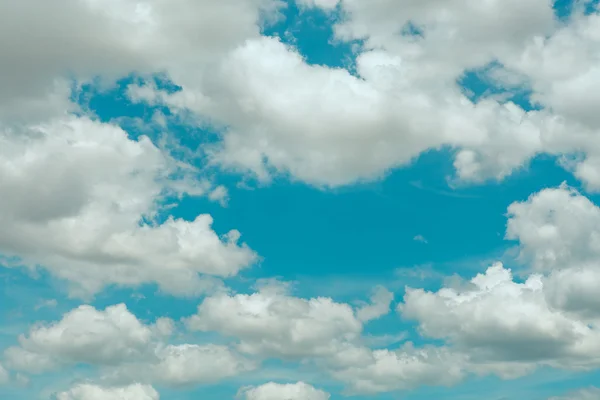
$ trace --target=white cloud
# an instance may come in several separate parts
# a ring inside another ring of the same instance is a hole
[[[88,306],[81,306],[65,314],[61,320],[53,323],[37,323],[32,326],[28,334],[19,336],[19,345],[6,349],[4,356],[7,366],[14,370],[35,374],[79,364],[86,364],[101,368],[103,378],[108,382],[123,384],[134,382],[149,384],[159,383],[170,386],[178,386],[202,383],[212,383],[256,368],[257,364],[224,346],[209,344],[202,345],[192,344],[168,345],[167,340],[174,332],[174,322],[167,318],[159,318],[152,324],[144,324],[122,304],[107,307],[104,311]],[[72,393],[93,393],[100,388],[84,386]]]
[[[145,385],[137,384],[121,387],[106,387],[90,384],[78,384],[67,391],[56,394],[57,400],[104,400],[108,399],[129,400],[159,400],[160,397],[158,393],[153,387]]]
[[[465,356],[442,348],[430,348],[418,349],[408,344],[395,351],[369,349],[363,345],[377,339],[390,340],[386,337],[362,337],[362,323],[388,313],[393,295],[383,288],[376,289],[369,305],[353,310],[349,305],[335,302],[328,298],[304,299],[290,296],[285,291],[285,287],[271,282],[261,286],[259,292],[249,295],[242,294],[232,295],[221,294],[205,299],[198,308],[198,313],[185,321],[191,330],[216,331],[223,335],[238,338],[238,348],[245,353],[261,357],[274,357],[286,360],[297,359],[311,362],[317,367],[349,385],[352,392],[371,393],[411,388],[422,384],[443,385],[458,382],[465,374]]]
[[[183,86],[185,90],[174,95],[161,95],[145,88],[146,100],[164,102],[177,112],[183,109],[194,111],[196,118],[191,123],[210,123],[223,127],[222,141],[210,153],[215,164],[269,180],[275,172],[318,186],[336,186],[380,178],[391,169],[407,165],[424,151],[446,146],[456,149],[454,164],[458,178],[468,181],[500,179],[527,165],[530,159],[541,153],[557,155],[585,152],[585,157],[572,166],[574,173],[592,189],[600,188],[600,155],[595,144],[595,130],[599,125],[588,122],[595,118],[595,91],[586,90],[596,81],[593,63],[599,50],[596,32],[600,16],[578,16],[565,26],[558,25],[550,0],[477,2],[470,0],[438,1],[436,7],[415,1],[400,5],[397,1],[385,0],[374,4],[353,0],[340,0],[341,17],[335,28],[337,38],[343,40],[365,39],[365,44],[356,59],[358,78],[345,70],[308,64],[298,52],[271,38],[253,37],[236,47]],[[470,103],[456,83],[468,68],[486,68],[494,61],[499,62],[487,70],[487,78],[511,91],[531,84],[534,100],[546,106],[544,110],[526,112],[514,103],[499,104],[502,96]],[[410,23],[425,33],[419,38],[398,34]],[[301,4],[331,9],[337,2],[307,1]]]
[[[428,242],[424,236],[419,234],[419,235],[414,236],[413,239],[415,241],[427,244]]]
[[[574,319],[551,307],[546,300],[542,275],[532,275],[523,283],[514,282],[510,271],[498,263],[472,279],[470,285],[459,289],[443,288],[436,292],[407,288],[403,303],[398,308],[404,317],[418,322],[420,332],[427,337],[446,340],[453,350],[467,354],[473,370],[480,373],[493,372],[505,377],[513,377],[528,371],[536,365],[549,365],[560,368],[574,368],[596,366],[600,365],[600,332],[597,325]]]
[[[34,308],[36,310],[38,310],[44,308],[54,308],[56,307],[58,303],[56,299],[49,299],[47,300],[43,300],[38,303]]]
[[[356,316],[354,311],[349,305],[335,302],[329,298],[304,299],[290,296],[278,290],[267,289],[249,295],[241,294],[234,295],[220,294],[207,298],[199,305],[197,314],[186,320],[189,329],[200,331],[216,331],[227,336],[240,338],[239,348],[243,353],[286,358],[325,357],[334,354],[344,342],[358,340],[362,329],[362,323]]]
[[[104,311],[99,311],[90,306],[81,306],[65,314],[60,321],[48,324],[37,324],[32,327],[27,335],[20,335],[19,340],[19,347],[11,347],[5,351],[5,357],[10,368],[30,372],[39,372],[63,364],[74,364],[81,363],[105,365],[115,365],[123,362],[142,357],[146,354],[153,341],[152,329],[139,321],[134,315],[129,312],[124,304],[107,307]]]
[[[576,15],[565,27],[556,22],[551,0],[477,2],[472,0],[436,1],[436,7],[412,0],[404,5],[392,0],[383,0],[373,4],[355,0],[302,0],[301,5],[329,9],[339,6],[342,15],[335,27],[337,40],[364,39],[365,45],[356,62],[361,80],[344,70],[308,65],[300,55],[273,39],[260,38],[260,23],[276,18],[284,3],[274,0],[229,0],[220,2],[180,0],[111,1],[101,6],[94,0],[69,0],[50,10],[41,0],[30,0],[4,6],[0,13],[5,38],[22,37],[21,46],[12,46],[7,38],[0,45],[10,63],[0,70],[6,82],[6,101],[0,101],[0,115],[21,115],[30,122],[34,115],[58,115],[67,109],[69,87],[61,79],[67,72],[80,80],[99,75],[112,79],[134,71],[145,73],[163,72],[184,88],[183,92],[162,99],[175,109],[188,108],[197,113],[192,122],[228,127],[219,146],[211,153],[214,163],[269,179],[273,170],[314,185],[335,186],[382,177],[388,170],[408,164],[423,151],[447,145],[457,149],[455,165],[459,177],[466,180],[500,179],[526,164],[538,153],[562,154],[584,150],[588,159],[575,164],[575,174],[592,188],[600,188],[600,154],[594,144],[596,91],[587,89],[597,81],[594,63],[598,49],[597,27],[600,17]],[[535,99],[548,107],[546,111],[525,113],[513,104],[502,106],[492,99],[473,105],[463,95],[455,82],[467,68],[483,67],[495,59],[507,67],[491,69],[496,80],[508,77],[509,87],[522,82],[532,85]],[[409,22],[425,33],[419,38],[399,34]],[[39,108],[51,107],[55,112],[43,114]],[[61,52],[47,52],[60,43]],[[65,21],[64,15],[76,16]]]
[[[125,76],[131,72],[148,73],[163,72],[166,67],[175,78],[193,77],[197,69],[250,37],[258,37],[260,21],[274,17],[282,3],[277,0],[227,0],[216,2],[208,0],[141,0],[106,1],[88,0],[67,0],[51,6],[45,0],[25,0],[0,4],[0,50],[6,60],[0,67],[0,85],[3,89],[0,99],[0,122],[36,122],[61,113],[68,107],[69,79],[85,80],[98,76],[110,80]]]
[[[192,221],[168,218],[164,223],[138,224],[142,218],[153,219],[161,210],[160,203],[165,196],[183,193],[200,194],[210,190],[211,185],[195,178],[192,171],[182,170],[145,137],[132,141],[121,128],[82,118],[69,117],[37,126],[19,133],[8,130],[0,131],[0,250],[4,255],[20,257],[26,264],[40,264],[60,278],[68,280],[72,285],[72,295],[92,295],[110,284],[133,285],[155,282],[165,291],[176,294],[196,293],[213,284],[202,281],[199,274],[222,276],[233,275],[256,260],[256,254],[244,245],[236,244],[240,234],[234,229],[221,239],[211,228],[212,218],[208,215],[200,215]]]
[[[226,346],[183,344],[162,346],[157,348],[153,358],[143,363],[135,363],[125,364],[118,368],[109,372],[107,377],[112,379],[156,383],[171,386],[182,386],[196,384],[208,384],[255,369],[257,364],[232,351]]]
[[[600,389],[594,387],[590,387],[592,388],[583,389],[570,393],[564,396],[550,398],[549,400],[595,400],[600,398]]]
[[[383,47],[398,53],[412,61],[420,60],[425,68],[440,73],[443,80],[462,72],[464,68],[485,64],[497,57],[519,50],[523,42],[533,37],[552,33],[556,26],[551,0],[532,0],[525,3],[517,0],[504,1],[500,0],[493,0],[483,3],[471,0],[435,0],[433,4],[410,0],[401,4],[393,0],[382,0],[372,4],[356,0],[341,0],[341,6],[345,16],[336,27],[336,36],[345,39],[366,39],[366,47],[373,48]],[[397,34],[410,22],[425,33],[416,45],[414,39]]]
[[[350,393],[359,394],[366,394],[410,389],[423,385],[442,385],[447,386],[460,382],[465,376],[465,366],[466,360],[463,355],[452,352],[445,348],[426,347],[422,348],[415,348],[410,342],[395,350],[372,350],[356,347],[350,347],[336,355],[330,362],[329,368],[332,376],[346,383]]]
[[[563,185],[557,188],[546,189],[531,195],[527,201],[514,203],[508,208],[507,239],[518,240],[523,261],[529,262],[536,270],[547,272],[576,265],[595,263],[600,257],[600,209],[588,199],[567,186]]]
[[[571,189],[563,185],[558,188],[544,190],[531,196],[527,201],[514,203],[509,208],[509,220],[507,226],[507,238],[519,241],[521,258],[535,269],[549,275],[544,281],[544,291],[548,302],[553,306],[585,318],[600,318],[596,288],[600,281],[600,268],[598,267],[600,259],[600,209],[588,199]]]
[[[393,294],[385,288],[380,286],[375,289],[371,298],[371,304],[367,304],[363,306],[356,311],[356,315],[359,320],[363,322],[367,322],[376,319],[389,313],[390,311],[390,305],[394,298]]]
[[[165,102],[175,109],[187,108],[228,127],[221,142],[211,153],[214,162],[226,167],[252,172],[261,179],[269,179],[271,168],[312,184],[323,186],[337,186],[380,177],[389,169],[409,163],[424,150],[446,145],[464,148],[457,159],[456,167],[464,179],[476,180],[491,176],[502,178],[541,149],[540,136],[542,130],[554,133],[565,130],[561,122],[553,119],[545,112],[525,112],[511,104],[503,106],[491,100],[474,105],[463,96],[454,81],[438,86],[430,86],[422,68],[412,65],[402,58],[381,50],[364,52],[357,57],[357,68],[362,80],[345,70],[307,64],[297,52],[272,38],[263,38],[249,41],[229,54],[199,95],[192,86],[172,95],[154,93],[149,99]],[[314,93],[319,93],[319,101],[313,101]]]
[[[10,380],[10,376],[8,372],[1,363],[0,366],[0,385],[2,385],[7,384]]]
[[[330,395],[327,393],[303,382],[299,382],[291,384],[279,384],[274,382],[270,382],[256,387],[246,387],[241,389],[238,394],[238,397],[247,400],[326,400],[330,399]]]

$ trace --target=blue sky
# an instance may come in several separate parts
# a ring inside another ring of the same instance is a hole
[[[593,239],[598,235],[598,132],[593,91],[600,42],[593,32],[600,24],[595,2],[586,2],[579,13],[571,1],[489,2],[490,11],[467,0],[453,0],[449,20],[442,19],[445,9],[383,1],[370,7],[354,0],[233,1],[222,9],[209,2],[181,2],[172,8],[162,2],[142,1],[154,23],[129,1],[106,3],[106,13],[82,0],[69,0],[49,12],[50,21],[40,25],[22,6],[0,6],[0,25],[14,18],[36,27],[31,36],[18,36],[0,44],[13,63],[4,71],[7,97],[0,97],[0,183],[0,265],[0,397],[14,399],[97,400],[121,395],[122,400],[209,399],[272,400],[286,392],[267,392],[269,382],[289,386],[291,400],[354,399],[474,399],[507,400],[592,399],[600,376],[600,306],[593,294],[600,252]],[[70,39],[52,55],[43,47],[60,46],[61,28],[84,29],[77,20],[106,22],[89,27],[104,39]],[[179,367],[163,350],[188,346],[219,346],[218,356],[193,355]],[[470,280],[499,261],[514,277],[482,287]],[[335,358],[350,350],[367,354],[353,364]],[[523,345],[540,348],[538,356],[514,356]],[[402,17],[415,26],[415,36],[400,33]],[[211,215],[212,225],[195,224],[199,215]],[[361,317],[366,303],[377,309],[372,317]],[[115,316],[107,311],[119,303],[127,307]],[[382,353],[399,364],[377,364]],[[36,0],[26,1],[33,10],[48,7]],[[226,239],[231,229],[242,233],[238,241]],[[158,328],[160,319],[168,320],[167,335]],[[420,350],[429,355],[412,369]],[[134,391],[133,384],[143,385],[146,395]],[[242,315],[257,312],[254,324]],[[115,31],[104,31],[109,20]]]

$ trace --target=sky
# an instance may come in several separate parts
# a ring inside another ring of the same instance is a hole
[[[0,398],[19,400],[334,400],[338,399],[413,400],[600,400],[600,157],[600,4],[589,0],[61,0],[0,0],[0,371]]]

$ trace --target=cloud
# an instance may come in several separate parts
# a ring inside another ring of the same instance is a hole
[[[49,299],[47,300],[43,300],[38,303],[34,308],[36,310],[42,309],[45,308],[54,308],[56,307],[58,303],[56,299]]]
[[[382,349],[378,350],[356,347],[350,347],[338,353],[330,362],[328,367],[333,377],[347,384],[349,394],[369,394],[412,389],[421,385],[434,386],[438,385],[447,386],[460,382],[466,375],[465,365],[467,361],[463,355],[450,351],[446,348],[425,347],[416,349],[411,343],[407,343],[397,350]]]
[[[257,364],[237,354],[225,346],[209,345],[181,344],[183,345],[170,345],[158,347],[152,360],[142,363],[133,363],[125,364],[107,374],[108,379],[158,383],[169,386],[179,387],[189,385],[214,383],[226,378],[234,376],[257,368]]]
[[[150,386],[138,384],[134,384],[122,387],[106,387],[89,384],[78,384],[67,391],[56,394],[57,400],[100,400],[109,399],[132,400],[159,400],[160,396],[156,390]]]
[[[81,82],[97,75],[110,80],[134,72],[144,75],[161,72],[183,88],[181,92],[163,96],[146,90],[146,99],[166,103],[175,113],[192,110],[191,124],[222,127],[221,141],[209,153],[214,164],[269,180],[274,171],[317,186],[337,186],[380,178],[392,169],[409,164],[422,152],[446,146],[456,150],[454,164],[459,178],[470,181],[501,179],[527,164],[532,157],[542,153],[561,155],[584,151],[585,155],[572,169],[590,188],[600,187],[600,157],[594,143],[596,91],[586,90],[597,81],[593,64],[598,48],[594,34],[600,16],[578,14],[564,26],[557,23],[551,1],[489,1],[483,5],[465,0],[454,0],[431,7],[415,2],[402,6],[391,0],[366,5],[356,0],[325,1],[304,0],[301,5],[341,10],[334,28],[336,39],[351,43],[357,40],[364,42],[356,58],[357,76],[343,69],[308,64],[300,53],[277,40],[260,36],[261,24],[277,19],[285,3],[275,0],[180,1],[112,1],[100,8],[97,1],[69,0],[50,10],[41,0],[28,0],[2,8],[4,37],[23,37],[21,46],[0,43],[11,61],[0,73],[6,80],[7,100],[0,104],[6,115],[22,115],[25,121],[45,121],[36,115],[61,116],[69,107],[69,85],[64,81],[67,72]],[[526,112],[513,103],[500,104],[492,97],[472,104],[455,82],[469,69],[489,69],[490,77],[511,89],[516,83],[531,86],[534,100],[545,106],[545,110]],[[418,37],[399,34],[409,23],[424,33]],[[27,11],[34,9],[54,18],[51,25]],[[45,51],[61,42],[59,55]],[[56,111],[45,114],[35,108],[50,106]],[[37,62],[31,62],[25,55],[34,54]],[[313,101],[314,93],[319,93],[319,101]],[[63,15],[77,16],[64,21]]]
[[[549,400],[594,400],[600,397],[600,389],[592,387],[591,388],[583,389],[573,392],[564,396],[550,398]]]
[[[600,333],[596,325],[572,318],[551,307],[546,300],[542,275],[532,275],[523,283],[514,282],[510,271],[498,263],[472,279],[469,286],[459,289],[443,288],[436,292],[407,288],[403,303],[397,308],[403,317],[418,322],[420,332],[427,337],[445,340],[453,350],[468,355],[471,370],[481,373],[492,372],[508,378],[528,372],[537,365],[547,365],[559,368],[581,368],[598,366],[600,361]]]
[[[472,182],[503,178],[526,166],[531,159],[540,154],[562,156],[583,152],[584,156],[567,167],[593,191],[600,187],[600,156],[594,144],[596,91],[586,90],[597,81],[593,64],[599,48],[594,33],[600,19],[598,15],[578,15],[563,27],[556,22],[551,0],[537,0],[528,2],[495,0],[481,4],[465,0],[441,2],[434,8],[415,2],[406,5],[390,0],[367,5],[355,0],[342,0],[338,2],[303,1],[302,5],[327,9],[339,6],[341,16],[334,27],[336,39],[350,43],[359,39],[363,44],[356,56],[356,75],[344,69],[308,64],[298,51],[274,38],[253,37],[222,54],[221,58],[192,80],[181,75],[183,91],[173,94],[159,93],[151,89],[131,88],[137,100],[165,104],[175,113],[192,112],[191,124],[210,124],[222,131],[221,141],[211,149],[205,149],[214,165],[254,176],[266,182],[278,173],[320,187],[332,187],[381,178],[390,170],[408,165],[422,152],[444,147],[453,149],[455,173],[459,179]],[[543,110],[525,110],[513,102],[490,96],[472,102],[457,83],[469,71],[482,71],[479,75],[506,92],[504,97],[532,89],[532,101]],[[409,24],[423,32],[419,37],[398,34]],[[313,101],[314,93],[319,93],[319,101]]]
[[[174,94],[155,93],[146,98],[169,105],[174,111],[191,110],[226,127],[222,141],[210,152],[213,162],[227,168],[251,172],[260,179],[269,180],[272,169],[316,186],[337,186],[380,177],[390,169],[408,164],[423,151],[445,145],[463,148],[455,164],[464,179],[477,180],[485,176],[504,177],[538,151],[540,131],[561,132],[567,128],[544,112],[525,112],[513,104],[501,105],[491,100],[473,104],[466,100],[460,90],[453,82],[440,88],[426,86],[422,68],[409,67],[403,58],[382,50],[365,51],[357,57],[358,78],[345,70],[307,64],[299,53],[276,39],[264,38],[250,40],[230,53],[215,71],[206,86],[190,87]],[[488,159],[480,159],[475,149],[490,152]],[[499,150],[506,149],[510,140],[512,152],[497,154]],[[319,102],[313,101],[313,93],[320,93]]]
[[[281,384],[270,382],[253,388],[252,386],[240,389],[238,393],[238,398],[248,400],[279,400],[283,399],[288,400],[326,400],[330,399],[330,395],[327,393],[303,382],[299,382],[291,384]]]
[[[357,340],[362,330],[362,324],[349,305],[335,302],[329,298],[304,299],[290,296],[280,291],[275,291],[266,289],[249,295],[241,294],[234,295],[220,294],[206,298],[198,307],[198,313],[186,320],[188,328],[195,331],[215,331],[227,336],[240,339],[239,348],[243,353],[265,356],[287,358],[322,357],[334,354],[344,342]]]
[[[390,311],[390,305],[394,298],[393,294],[385,288],[380,286],[374,289],[373,294],[371,297],[371,304],[364,305],[356,311],[356,315],[359,320],[363,322],[367,322],[376,319],[389,313]]]
[[[40,323],[34,324],[27,335],[19,335],[19,345],[6,349],[4,356],[7,366],[13,370],[36,374],[80,364],[101,368],[102,376],[105,381],[122,385],[134,382],[149,384],[159,383],[168,386],[182,386],[201,383],[211,383],[257,368],[257,363],[247,359],[225,346],[209,344],[169,344],[168,339],[174,332],[174,321],[164,317],[156,319],[155,324],[144,324],[121,303],[98,311],[90,306],[81,306],[65,314],[60,321],[46,324]],[[101,389],[94,386],[84,386],[75,389],[71,396],[82,396],[86,393],[95,393]],[[135,389],[133,393],[138,393],[140,388],[127,388],[126,392]]]
[[[58,277],[70,281],[72,294],[82,296],[93,294],[111,284],[135,286],[155,281],[164,291],[175,294],[194,294],[213,285],[208,281],[203,281],[200,275],[230,276],[253,263],[258,257],[245,244],[238,244],[239,233],[234,229],[221,238],[211,229],[212,218],[204,213],[191,221],[169,218],[163,222],[139,223],[144,219],[153,221],[162,211],[161,203],[166,197],[184,194],[200,195],[211,189],[210,185],[183,170],[167,155],[163,153],[145,136],[133,141],[118,127],[84,118],[70,117],[33,127],[19,134],[0,129],[0,250],[4,255],[20,257],[26,265],[41,265]]]
[[[600,318],[596,288],[600,280],[600,271],[598,267],[600,259],[600,209],[588,199],[574,190],[563,185],[557,188],[544,190],[529,197],[527,201],[513,203],[508,210],[507,239],[518,240],[520,249],[520,256],[523,261],[528,263],[536,270],[547,274],[544,285],[547,301],[554,307],[576,314],[582,318]]]
[[[3,385],[7,384],[10,380],[10,376],[8,372],[1,363],[0,366],[0,385]]]
[[[6,363],[11,369],[34,373],[39,372],[66,364],[116,365],[125,361],[145,356],[154,339],[151,327],[143,324],[122,303],[100,311],[90,306],[81,306],[65,314],[59,322],[33,325],[28,334],[19,336],[19,346],[8,348],[5,352]]]
[[[69,108],[70,79],[74,78],[79,82],[99,77],[107,82],[126,76],[132,72],[144,74],[161,72],[168,68],[170,75],[185,85],[183,77],[192,78],[195,70],[247,39],[259,35],[261,22],[275,18],[283,3],[277,0],[227,0],[218,2],[186,0],[169,1],[159,0],[132,0],[100,2],[95,0],[67,0],[53,6],[42,0],[26,0],[16,3],[0,4],[0,19],[1,33],[0,48],[7,61],[0,66],[0,85],[3,89],[0,99],[0,123],[39,122],[62,113]],[[13,45],[16,39],[20,46]]]
[[[428,243],[428,242],[424,236],[420,235],[416,235],[413,239],[415,241],[420,242],[426,244]]]

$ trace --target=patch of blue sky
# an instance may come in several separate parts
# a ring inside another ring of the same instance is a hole
[[[288,1],[286,7],[282,10],[283,18],[276,23],[265,27],[262,33],[266,36],[279,37],[282,42],[294,47],[302,54],[306,62],[313,65],[322,65],[335,68],[345,68],[353,72],[354,67],[355,49],[361,42],[343,42],[335,39],[333,27],[340,17],[338,10],[326,12],[316,8],[301,8],[293,1]]]

